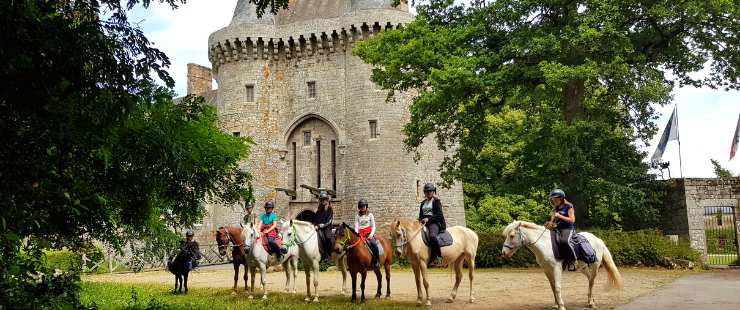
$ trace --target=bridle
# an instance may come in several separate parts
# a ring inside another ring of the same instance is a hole
[[[289,244],[283,243],[284,246],[289,247],[296,245],[300,245],[305,243],[310,240],[311,237],[315,234],[316,234],[316,230],[313,230],[312,234],[307,237],[306,240],[303,241],[298,240],[297,231],[296,228],[295,224],[292,225],[293,233],[293,241],[290,243]],[[296,242],[297,239],[299,242]]]
[[[505,243],[507,242],[504,242],[503,246],[512,249],[512,250],[518,248],[525,246],[529,246],[533,245],[537,242],[539,241],[539,240],[547,229],[544,229],[540,236],[534,242],[527,244],[525,244],[525,239],[523,234],[521,230],[521,225],[518,229],[520,236],[520,244],[518,245],[510,245]]]
[[[358,240],[355,244],[349,244],[351,243],[350,234],[349,228],[345,227],[346,240],[342,241],[338,240],[335,242],[338,243],[342,245],[345,249],[346,250],[348,250],[352,248],[361,242],[366,243],[365,238],[366,237],[360,236]]]
[[[394,244],[393,247],[395,248],[400,247],[402,252],[403,252],[403,247],[408,244],[408,242],[416,237],[422,231],[424,227],[421,228],[415,235],[410,238],[407,238],[407,235],[405,230],[399,221],[399,227],[401,228],[403,239],[401,239],[405,242],[403,242],[399,245]],[[394,242],[395,244],[395,239]]]
[[[233,242],[234,241],[230,239],[229,231],[225,228],[222,229],[225,231],[226,237],[224,243],[224,244],[218,246],[218,248],[229,247],[236,247],[244,245],[244,243],[240,244],[229,244],[230,240]]]
[[[257,233],[257,231],[253,228],[251,228],[252,232],[252,238],[248,244],[246,243],[244,244],[245,248],[245,252],[247,253],[252,250],[251,249],[252,244],[256,242],[262,237],[261,234],[258,238]]]

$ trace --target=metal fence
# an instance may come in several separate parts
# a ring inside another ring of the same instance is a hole
[[[103,249],[103,257],[96,259],[93,257],[99,256],[91,253],[81,253],[82,257],[82,271],[88,273],[97,273],[106,272],[110,273],[124,271],[136,271],[159,270],[165,268],[168,257],[171,251],[167,249],[157,249],[154,253],[150,252],[145,252],[135,246],[128,245],[123,249],[123,253],[118,252],[116,249],[106,244],[99,244]],[[227,254],[223,256],[218,253],[218,244],[200,244],[200,250],[203,256],[199,263],[203,265],[226,263],[230,262],[232,258],[231,249],[226,250]]]
[[[735,217],[734,208],[730,207],[704,207],[704,218],[707,253],[707,257],[709,265],[739,265],[737,232],[735,226]]]

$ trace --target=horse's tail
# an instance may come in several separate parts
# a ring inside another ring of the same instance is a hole
[[[607,272],[608,276],[607,281],[605,288],[605,291],[614,291],[612,290],[622,291],[623,289],[621,281],[621,276],[612,258],[612,256],[608,248],[604,245],[604,251],[602,259],[602,264]]]

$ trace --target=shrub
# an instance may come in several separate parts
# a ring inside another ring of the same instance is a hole
[[[661,231],[654,229],[645,229],[647,230],[629,231],[596,230],[590,232],[603,240],[610,251],[616,264],[623,266],[633,266],[641,264],[647,266],[660,266],[663,258],[665,257],[695,261],[700,259],[701,255],[690,247],[690,242],[686,240],[682,240],[677,244],[665,238]]]
[[[63,271],[81,271],[82,267],[82,258],[80,254],[75,253],[68,250],[58,250],[54,251],[44,251],[46,258],[46,262],[47,268],[54,269],[59,269]]]

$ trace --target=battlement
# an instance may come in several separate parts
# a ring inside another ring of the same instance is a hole
[[[221,65],[232,62],[243,61],[269,60],[276,61],[289,61],[295,59],[305,59],[322,55],[348,51],[354,48],[356,42],[366,40],[375,36],[384,31],[393,30],[414,20],[414,16],[401,10],[364,10],[329,19],[321,19],[301,21],[283,25],[267,24],[239,24],[226,27],[212,34],[209,38],[209,58],[215,73]]]

